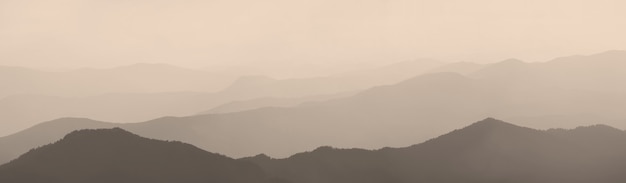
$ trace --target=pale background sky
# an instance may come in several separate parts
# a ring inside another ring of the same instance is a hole
[[[452,61],[493,62],[512,57],[528,61],[544,61],[554,57],[578,54],[588,54],[617,49],[626,49],[626,1],[618,0],[357,0],[117,0],[0,0],[0,65],[10,65],[49,69],[91,67],[111,67],[136,63],[167,63],[184,67],[203,68],[218,65],[243,65],[251,67],[268,67],[290,69],[306,69],[313,65],[348,67],[362,65],[383,64],[419,58],[435,58]]]

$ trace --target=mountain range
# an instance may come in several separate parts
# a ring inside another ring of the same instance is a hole
[[[484,182],[534,182],[538,183],[559,182],[623,182],[626,178],[622,173],[626,163],[623,154],[626,150],[626,132],[602,125],[582,127],[570,130],[557,129],[545,131],[516,126],[493,118],[488,118],[417,145],[401,148],[384,148],[377,150],[349,149],[338,149],[330,147],[320,147],[310,152],[300,153],[284,159],[274,159],[261,155],[244,159],[257,163],[269,173],[294,182],[338,182],[348,183],[353,182],[365,183],[386,182]],[[577,137],[592,137],[582,141]],[[602,135],[607,133],[612,135]]]
[[[190,182],[225,182],[242,183],[277,182],[266,176],[262,169],[253,163],[231,159],[225,156],[204,151],[191,145],[179,142],[168,142],[144,138],[118,128],[111,129],[79,130],[68,134],[62,139],[54,143],[31,150],[10,163],[0,166],[0,182],[28,182],[32,183],[43,182],[49,183],[112,182],[132,183],[151,182]]]
[[[538,130],[522,127],[491,118],[488,118],[418,144],[397,148],[383,148],[375,150],[334,148],[329,146],[318,147],[314,150],[295,154],[287,158],[275,159],[262,154],[251,157],[235,159],[205,151],[185,143],[154,140],[141,137],[119,128],[73,131],[57,142],[34,149],[0,167],[0,182],[136,182],[279,182],[310,183],[314,182],[345,183],[357,183],[460,182],[479,182],[483,183],[520,182],[552,183],[559,182],[585,183],[589,182],[610,183],[626,181],[623,170],[626,166],[626,159],[623,155],[626,151],[626,132],[604,125],[585,126],[569,130],[563,129]]]
[[[606,87],[595,87],[584,90],[576,86],[554,83],[563,77],[555,70],[548,72],[553,65],[567,60],[558,59],[547,63],[525,63],[514,59],[488,65],[472,74],[440,73],[421,75],[392,85],[380,86],[368,89],[351,96],[290,107],[268,107],[237,112],[177,117],[164,117],[139,123],[125,124],[115,124],[77,118],[64,118],[47,122],[16,134],[0,138],[0,147],[3,151],[5,161],[15,157],[31,148],[52,142],[73,130],[106,126],[117,126],[142,136],[158,139],[184,141],[204,149],[234,157],[241,157],[264,153],[274,157],[284,157],[323,145],[338,147],[354,147],[374,149],[386,146],[397,147],[407,146],[417,141],[428,139],[456,128],[469,120],[478,120],[487,116],[492,116],[521,125],[543,129],[558,127],[570,128],[577,126],[603,123],[622,128],[626,117],[620,110],[626,106],[626,93],[610,88],[611,82],[607,82]],[[626,52],[612,51],[570,60],[579,65],[597,65],[580,76],[572,72],[572,78],[588,77],[598,79],[609,77],[593,68],[621,67],[617,60],[626,60]],[[546,79],[531,77],[536,73],[546,73]],[[606,72],[619,78],[618,73]]]
[[[112,127],[117,126],[142,136],[158,139],[183,141],[211,151],[235,157],[242,157],[262,153],[277,157],[285,157],[291,154],[324,145],[373,149],[385,146],[398,147],[407,146],[418,140],[424,140],[453,129],[469,120],[478,120],[487,116],[492,116],[519,124],[542,129],[558,127],[572,128],[576,126],[603,123],[622,128],[626,117],[620,109],[626,107],[626,93],[611,89],[609,80],[606,87],[595,87],[583,90],[576,86],[554,83],[558,79],[563,79],[552,66],[569,60],[558,59],[545,63],[525,63],[518,60],[510,60],[489,65],[467,76],[455,73],[438,73],[421,75],[392,85],[373,87],[351,96],[290,107],[268,107],[237,112],[177,117],[166,117],[133,124],[114,124],[76,118],[64,118],[52,121],[0,139],[0,148],[7,157],[0,158],[6,160],[11,159],[31,148],[49,143],[76,129],[93,128],[93,124],[105,124]],[[617,80],[623,76],[607,71],[608,76],[591,68],[621,67],[619,60],[626,60],[626,52],[612,51],[578,58],[570,61],[579,65],[597,65],[586,69],[591,70],[571,78],[588,77],[594,79],[613,77]],[[534,78],[534,74],[553,76],[545,79]],[[66,125],[68,119],[73,125]]]
[[[64,72],[28,72],[4,73],[0,68],[0,75],[4,74],[11,75],[4,78],[9,83],[21,83],[29,86],[44,83],[43,89],[6,85],[14,88],[5,92],[16,90],[12,96],[0,97],[0,121],[5,128],[0,129],[0,137],[25,129],[43,121],[65,117],[81,117],[119,123],[138,122],[166,116],[187,116],[211,110],[215,111],[230,112],[269,106],[284,107],[298,105],[305,102],[325,100],[340,97],[381,84],[400,81],[444,64],[443,62],[431,60],[417,60],[404,62],[379,68],[339,75],[305,78],[275,79],[264,76],[244,76],[236,79],[232,76],[211,75],[210,72],[189,70],[161,64],[141,64],[105,70],[87,69]],[[205,87],[205,85],[224,85],[223,88]],[[211,81],[215,77],[220,77],[221,81]],[[223,84],[229,80],[233,83]],[[225,107],[220,106],[235,103]],[[125,85],[134,85],[126,88]],[[55,91],[59,89],[65,92]]]

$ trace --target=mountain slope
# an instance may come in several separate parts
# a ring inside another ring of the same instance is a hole
[[[525,63],[521,61],[512,59],[507,61],[486,65],[481,69],[468,75],[473,78],[482,78],[500,82],[507,83],[512,87],[523,89],[529,87],[555,87],[565,89],[586,91],[609,92],[624,92],[625,88],[620,85],[626,79],[626,75],[623,71],[626,67],[626,50],[615,50],[589,55],[583,55],[557,58],[543,63]]]
[[[75,130],[82,129],[112,128],[117,126],[117,124],[97,121],[81,118],[60,118],[60,119],[49,121],[36,125],[31,128],[24,130],[19,133],[14,134],[0,138],[0,145],[1,149],[0,158],[0,164],[5,163],[15,158],[33,148],[42,146],[56,141],[60,139],[65,135]]]
[[[36,95],[18,95],[10,96],[0,100],[0,124],[6,128],[0,129],[0,136],[4,136],[32,126],[43,121],[65,117],[75,117],[122,123],[144,121],[164,116],[182,116],[194,114],[197,111],[206,109],[230,101],[226,98],[222,98],[214,97],[210,94],[189,92],[177,92],[175,93],[123,93],[109,94],[85,97],[60,97]]]
[[[145,137],[167,140],[178,140],[188,142],[205,149],[213,149],[220,153],[238,157],[247,156],[263,152],[276,156],[285,156],[318,146],[322,144],[348,146],[355,140],[361,141],[359,145],[367,143],[366,139],[355,138],[348,141],[335,141],[343,144],[331,144],[337,136],[341,136],[346,127],[334,129],[326,129],[325,125],[332,124],[353,124],[362,123],[370,125],[375,125],[376,121],[388,119],[388,115],[394,115],[387,110],[392,106],[370,105],[361,105],[362,101],[371,101],[375,102],[386,97],[393,97],[400,101],[405,97],[413,96],[413,93],[405,93],[407,96],[384,92],[375,96],[367,96],[363,94],[357,98],[348,100],[322,102],[314,104],[291,108],[266,108],[227,114],[218,114],[183,117],[173,117],[156,119],[134,124],[120,124],[116,125]],[[63,125],[66,118],[47,123],[45,126],[39,125],[32,127],[38,131],[54,131],[55,137],[41,136],[28,130],[12,135],[0,138],[0,147],[16,156],[31,148],[57,140],[72,130],[97,127],[91,125],[91,120],[82,119],[86,124],[74,123],[70,125]],[[449,74],[452,82],[458,79],[462,82],[467,81],[462,76],[457,77],[452,73],[428,75],[423,83],[419,81],[403,84],[419,87],[426,87],[440,76],[446,78]],[[430,99],[437,90],[425,91],[425,95],[420,99],[416,98],[412,101],[404,101],[395,105],[404,109],[393,113],[407,113],[411,115],[420,115],[414,110],[403,106],[411,107],[415,101]],[[414,141],[407,139],[393,143],[394,139],[368,139],[378,141],[368,146],[373,147],[390,144],[395,145],[408,145]],[[386,113],[370,118],[354,114],[360,110],[369,114]],[[329,136],[322,138],[316,138],[316,130],[325,130],[329,132]],[[421,134],[422,138],[426,138],[439,132],[443,133],[446,128],[433,129],[433,133]],[[398,123],[404,123],[418,118],[403,117]],[[370,132],[365,131],[350,135],[366,137]],[[290,146],[285,146],[281,148],[272,148],[281,143],[294,144]],[[227,99],[228,93],[216,96],[219,100]],[[464,116],[454,117],[461,122]],[[384,134],[378,134],[375,138],[382,138]],[[401,92],[407,88],[398,88],[397,91]],[[0,158],[5,160],[15,158],[13,157]],[[158,105],[155,107],[176,107]],[[293,138],[297,135],[304,139]],[[389,125],[389,130],[396,127]],[[371,90],[381,90],[379,87]],[[459,89],[455,92],[464,92]],[[373,126],[368,130],[374,130]],[[356,108],[351,107],[358,104]],[[446,107],[442,105],[438,107]]]
[[[417,140],[424,140],[446,132],[464,124],[468,120],[476,120],[489,116],[507,119],[522,116],[539,116],[547,114],[586,114],[593,113],[604,116],[620,117],[617,109],[626,104],[620,98],[626,99],[624,93],[608,93],[570,92],[556,89],[546,90],[512,90],[506,85],[491,82],[490,80],[469,78],[456,73],[438,73],[419,76],[397,84],[372,88],[350,97],[288,108],[263,108],[233,113],[164,118],[133,124],[124,124],[120,127],[149,138],[184,141],[205,149],[235,157],[249,156],[260,153],[266,153],[275,157],[285,157],[291,154],[324,145],[339,147],[379,148],[385,146],[399,147],[411,145]],[[519,124],[528,125],[537,128],[554,128],[555,122],[537,124],[532,121],[515,121]],[[562,127],[567,127],[605,121],[573,121]],[[42,139],[37,134],[28,134],[28,139]],[[51,142],[57,139],[43,139],[41,141]],[[77,126],[77,128],[90,128],[87,126]],[[15,149],[10,146],[1,149]],[[29,141],[14,139],[17,142]],[[610,125],[618,125],[621,123],[610,123]]]
[[[467,120],[478,120],[488,116],[493,116],[507,121],[511,119],[531,119],[543,116],[567,116],[562,119],[571,119],[578,116],[599,116],[599,118],[585,118],[590,120],[510,120],[517,124],[540,129],[559,127],[568,128],[596,123],[603,123],[620,128],[626,128],[621,119],[626,119],[622,109],[626,107],[626,93],[614,91],[602,91],[580,90],[562,87],[547,81],[523,77],[528,71],[547,63],[529,65],[515,60],[509,60],[493,68],[507,68],[507,72],[485,72],[484,77],[465,76],[453,73],[439,73],[423,75],[392,85],[374,87],[349,97],[288,108],[262,108],[240,112],[180,117],[161,118],[135,124],[125,124],[120,127],[146,137],[159,139],[184,141],[205,149],[235,157],[251,156],[260,153],[265,153],[274,157],[283,157],[324,145],[339,147],[356,147],[370,149],[380,148],[385,146],[400,147],[411,145],[416,141],[428,139],[466,124]],[[36,134],[28,134],[28,139],[40,139]],[[51,142],[58,139],[43,139]],[[12,149],[12,147],[1,147],[1,149]],[[609,60],[605,63],[618,62]]]
[[[30,151],[19,158],[7,164],[0,166],[0,182],[61,182],[65,183],[78,182],[182,182],[265,182],[267,178],[259,167],[253,164],[239,161],[220,155],[207,152],[191,145],[178,142],[167,142],[143,138],[118,128],[111,129],[85,130],[72,132],[59,141]]]
[[[280,98],[270,97],[239,101],[230,102],[213,108],[211,110],[200,112],[199,115],[206,114],[213,114],[226,113],[239,112],[249,110],[257,109],[267,107],[293,107],[309,103],[320,102],[341,98],[348,97],[358,92],[344,92],[342,93],[333,94],[325,95],[318,95],[302,97],[294,98]]]
[[[410,182],[484,182],[535,182],[539,183],[558,182],[600,182],[607,183],[624,181],[623,170],[626,164],[622,155],[602,156],[607,149],[589,149],[581,143],[550,134],[552,133],[517,126],[489,118],[423,143],[404,148],[388,148],[372,151],[357,149],[336,149],[329,147],[322,147],[310,152],[300,153],[284,159],[272,159],[262,155],[242,159],[258,163],[269,173],[296,182],[362,183],[395,182],[399,183]],[[577,133],[575,129],[565,133]]]
[[[468,75],[473,73],[485,67],[485,65],[481,64],[474,63],[468,62],[454,62],[456,63],[452,63],[441,66],[433,69],[428,72],[430,73],[447,72],[451,72],[458,73],[464,75]]]
[[[335,100],[290,108],[263,108],[244,112],[161,119],[137,124],[129,124],[123,127],[143,136],[155,138],[163,138],[162,131],[167,129],[168,133],[179,130],[181,134],[190,134],[195,136],[178,137],[174,139],[192,143],[202,148],[211,149],[236,157],[247,156],[263,152],[276,156],[284,156],[322,145],[329,145],[341,147],[353,147],[376,148],[387,145],[392,146],[404,146],[412,144],[417,139],[425,139],[449,130],[467,120],[482,118],[485,108],[473,105],[490,96],[478,94],[476,90],[465,88],[474,85],[473,81],[453,73],[445,73],[419,77],[411,81],[388,87],[378,87],[348,98]],[[439,113],[433,113],[447,109],[449,115],[438,119]],[[436,100],[439,95],[455,95],[447,100]],[[428,132],[414,133],[413,129],[422,129],[430,127]],[[433,123],[447,124],[439,126],[428,125]],[[440,81],[441,84],[431,85]],[[393,131],[394,135],[388,133]]]
[[[165,116],[185,116],[194,115],[234,101],[242,101],[244,106],[226,110],[218,109],[225,113],[263,107],[282,106],[294,106],[303,102],[324,100],[328,97],[319,98],[314,96],[324,96],[337,95],[337,98],[342,97],[341,93],[357,92],[377,85],[397,82],[420,74],[442,63],[428,60],[419,62],[409,62],[387,66],[381,68],[340,75],[307,78],[275,79],[264,76],[244,76],[234,80],[232,75],[213,75],[209,72],[189,70],[161,64],[138,64],[110,69],[86,69],[64,72],[44,72],[19,68],[0,68],[0,76],[7,75],[7,77],[0,77],[0,86],[6,81],[7,90],[0,91],[0,122],[5,128],[0,129],[0,136],[11,134],[43,121],[65,117],[82,117],[97,120],[123,123],[144,121]],[[262,98],[290,98],[289,100],[271,99],[267,101],[248,101]],[[213,86],[218,84],[225,89],[219,90]],[[225,85],[233,79],[235,83]],[[12,95],[5,97],[2,92]]]

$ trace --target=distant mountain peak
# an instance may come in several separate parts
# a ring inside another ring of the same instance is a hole
[[[260,159],[268,159],[266,160],[272,159],[271,157],[263,153],[259,154],[251,158]]]
[[[487,130],[496,130],[512,128],[522,128],[522,127],[514,125],[515,124],[508,123],[504,121],[490,117],[487,118],[482,120],[474,123],[470,125],[467,127],[465,128],[479,128]]]
[[[267,178],[264,172],[257,166],[248,162],[241,162],[225,156],[205,151],[191,145],[180,142],[163,141],[146,138],[136,135],[120,128],[113,128],[109,129],[98,129],[78,130],[70,133],[61,140],[57,142],[34,149],[14,160],[0,167],[0,182],[234,182],[241,183],[264,182]]]
[[[607,56],[611,55],[609,56],[618,55],[626,55],[626,50],[610,50],[608,51],[603,52],[595,54],[591,55],[593,56]]]
[[[472,74],[472,76],[482,78],[497,78],[514,76],[518,74],[522,74],[527,72],[519,72],[522,71],[526,71],[531,68],[531,64],[530,64],[518,59],[507,59],[502,61],[486,65],[486,66],[476,72]]]
[[[502,125],[504,124],[509,125],[513,125],[511,124],[498,119],[492,117],[488,117],[480,121],[473,123],[473,125]]]
[[[471,140],[467,137],[481,137],[490,134],[496,133],[501,134],[506,134],[512,132],[516,132],[525,129],[524,127],[520,127],[491,117],[478,121],[467,126],[463,128],[455,130],[449,133],[443,135],[437,138],[431,139],[425,143],[432,143],[436,141],[447,140],[451,140],[451,139],[464,141]],[[483,139],[479,138],[477,139]]]
[[[527,63],[521,60],[513,58],[510,58],[505,60],[492,64],[501,67],[505,66],[512,67],[520,66],[526,64],[528,64]]]
[[[425,142],[421,144],[414,145],[413,148],[417,148],[438,149],[438,151],[448,151],[452,152],[459,151],[475,151],[475,153],[480,154],[491,148],[498,148],[507,146],[505,151],[518,151],[517,146],[509,146],[510,145],[520,143],[528,143],[539,146],[542,144],[544,140],[551,140],[551,142],[555,142],[552,136],[542,131],[525,127],[518,126],[493,118],[487,118],[474,123],[466,127],[451,132]]]
[[[551,64],[560,63],[568,64],[575,63],[584,63],[591,62],[595,63],[600,62],[614,62],[616,61],[621,63],[622,61],[626,63],[626,50],[611,50],[603,52],[587,55],[576,55],[556,58],[546,63],[553,63]]]
[[[434,69],[428,72],[430,73],[445,72],[452,72],[462,74],[462,75],[466,75],[475,72],[479,70],[485,66],[484,64],[480,64],[469,62],[455,62],[453,63],[447,64]]]
[[[87,129],[77,130],[70,133],[66,135],[63,139],[64,140],[83,140],[91,138],[113,138],[111,137],[120,138],[126,138],[130,137],[132,138],[136,138],[141,137],[118,127],[113,127],[115,128],[105,129]]]
[[[597,125],[582,126],[576,127],[576,128],[569,131],[573,131],[577,132],[596,133],[605,133],[603,134],[612,133],[623,133],[624,131],[620,129],[618,129],[614,127],[602,124],[595,124]]]
[[[418,76],[402,82],[403,83],[424,82],[434,82],[439,83],[449,81],[465,81],[470,79],[466,77],[461,74],[453,72],[439,72],[437,73],[431,73]]]
[[[330,146],[321,146],[312,151],[315,152],[325,152],[334,150],[336,149]]]
[[[582,126],[576,128],[592,128],[603,129],[607,129],[620,130],[616,128],[608,125],[602,124],[594,124],[596,125]]]

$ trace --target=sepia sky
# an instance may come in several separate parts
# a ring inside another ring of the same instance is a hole
[[[626,1],[616,0],[366,0],[112,0],[0,0],[0,65],[11,65],[44,68],[110,67],[136,63],[167,63],[187,67],[204,68],[217,65],[244,65],[252,67],[272,67],[283,66],[287,68],[298,65],[332,65],[343,66],[390,63],[419,58],[436,58],[451,61],[492,62],[513,57],[528,61],[543,61],[555,57],[576,54],[587,54],[617,49],[626,49],[626,10]]]

